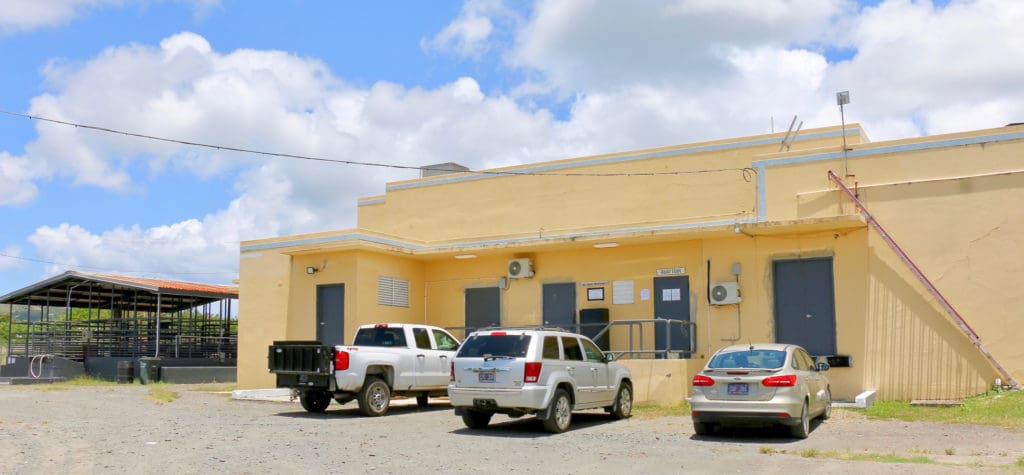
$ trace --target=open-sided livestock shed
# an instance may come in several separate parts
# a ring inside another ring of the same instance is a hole
[[[0,297],[0,305],[6,305],[9,332],[4,344],[8,355],[1,375],[7,377],[30,376],[68,377],[83,373],[113,379],[119,361],[134,361],[141,357],[160,358],[166,372],[173,373],[182,367],[234,367],[237,353],[237,321],[231,308],[238,295],[237,287],[68,271]],[[222,368],[213,379],[226,380],[226,371]]]

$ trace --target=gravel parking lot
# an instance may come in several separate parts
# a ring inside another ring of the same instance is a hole
[[[695,437],[687,417],[640,418],[614,421],[602,412],[575,413],[572,427],[564,434],[548,435],[533,418],[513,420],[498,414],[487,431],[468,430],[442,400],[423,410],[405,403],[383,418],[360,418],[353,402],[344,406],[333,405],[322,415],[308,415],[295,403],[232,400],[225,394],[196,391],[194,386],[169,386],[181,396],[171,403],[158,403],[148,397],[150,387],[134,385],[61,388],[0,386],[0,473],[361,473],[370,471],[388,473],[711,473],[742,472],[941,473],[1022,471],[1016,462],[1024,456],[1024,431],[986,427],[868,420],[856,412],[837,410],[832,420],[816,425],[809,439],[798,441],[771,429],[734,430],[711,437]],[[839,459],[875,454],[933,459],[937,464],[901,463]]]

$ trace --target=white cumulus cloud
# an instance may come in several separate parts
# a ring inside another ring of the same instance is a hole
[[[57,26],[67,24],[79,16],[92,9],[115,7],[124,7],[134,3],[124,0],[5,0],[0,3],[0,33],[12,33],[30,31],[39,28]],[[201,17],[220,4],[220,0],[173,0],[179,3],[190,4],[196,17]]]

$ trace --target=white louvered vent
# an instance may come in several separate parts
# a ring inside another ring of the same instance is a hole
[[[381,305],[403,307],[409,308],[409,284],[408,280],[392,277],[380,276],[378,280],[378,304]]]

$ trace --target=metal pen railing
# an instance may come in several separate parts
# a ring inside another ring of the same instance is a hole
[[[645,319],[617,320],[605,323],[576,323],[562,326],[542,325],[529,326],[501,327],[507,329],[543,328],[564,330],[583,334],[599,345],[607,353],[612,353],[618,358],[689,358],[696,350],[696,325],[693,321],[655,318]],[[462,326],[444,328],[463,339],[471,333],[482,328]],[[612,338],[612,328],[627,327],[625,342],[620,338]],[[685,347],[679,347],[678,342],[673,346],[673,333],[683,332],[686,338]],[[658,340],[659,326],[664,339],[663,343]],[[602,345],[602,337],[608,337],[608,345]],[[653,333],[652,338],[644,337],[649,333]]]

